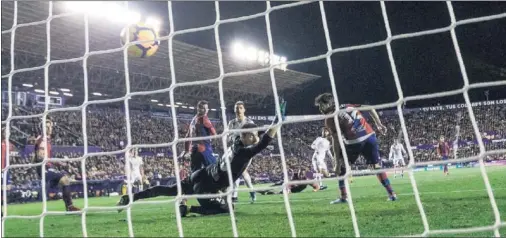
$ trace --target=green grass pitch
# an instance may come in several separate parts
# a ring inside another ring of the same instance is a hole
[[[438,229],[464,228],[491,225],[495,222],[493,213],[481,174],[479,169],[453,169],[448,177],[443,176],[442,171],[422,172],[415,173],[416,179],[431,230]],[[399,200],[395,202],[387,202],[386,193],[374,176],[355,177],[351,190],[361,236],[397,236],[423,233],[423,227],[421,217],[413,195],[411,183],[408,177],[394,179],[390,177],[394,189],[398,195]],[[313,236],[354,236],[350,210],[346,204],[330,205],[330,201],[336,198],[336,181],[331,181],[328,190],[315,192],[308,188],[302,193],[290,195],[290,202],[297,234],[304,237]],[[291,236],[285,205],[281,195],[258,195],[257,204],[248,204],[248,192],[242,192],[240,196],[240,202],[236,207],[236,217],[239,236]],[[178,236],[173,202],[164,204],[137,204],[132,209],[132,221],[135,236],[147,237]],[[126,212],[103,211],[87,213],[87,226],[88,236],[112,237],[128,236],[128,227],[126,221]],[[232,236],[231,220],[229,215],[183,218],[182,222],[185,236]],[[44,223],[44,235],[54,237],[82,236],[81,215],[66,215],[64,216],[46,216]],[[506,220],[506,167],[488,167],[487,170],[501,216],[502,220]],[[23,236],[39,236],[39,219],[7,219],[5,223],[5,233],[6,237]],[[41,203],[18,205],[8,205],[8,215],[38,215],[42,208]],[[119,197],[89,199],[89,206],[114,206]],[[51,200],[48,204],[48,211],[63,211],[63,202]],[[468,234],[453,234],[448,236],[493,236],[493,231]],[[500,229],[501,237],[506,237],[506,227]],[[75,205],[83,206],[83,200],[76,200]],[[197,203],[194,199],[189,203]]]

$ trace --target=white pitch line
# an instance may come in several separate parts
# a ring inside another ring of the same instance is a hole
[[[435,194],[454,193],[477,192],[483,192],[487,189],[476,189],[474,190],[458,190],[443,192],[423,192],[419,195],[430,194]],[[326,200],[330,201],[334,199],[334,197],[330,198],[324,197],[318,198],[310,198],[294,199],[290,199],[290,202],[303,202],[305,201],[310,202]],[[139,208],[135,209],[135,204],[133,210],[134,211],[147,211],[160,210],[160,207],[143,208]],[[258,201],[254,204],[277,204],[284,203],[284,201]],[[102,214],[117,213],[116,211],[91,211],[87,214]],[[401,193],[396,196],[413,196],[413,193]],[[251,204],[248,202],[239,202],[238,205],[246,205]],[[506,188],[497,188],[493,191],[506,190]],[[261,197],[276,197],[276,195],[266,195]],[[358,198],[371,197],[368,195],[363,196],[359,196]]]

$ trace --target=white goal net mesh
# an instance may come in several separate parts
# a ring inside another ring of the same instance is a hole
[[[6,121],[1,122],[5,125],[7,139],[10,135],[10,124],[13,120],[42,117],[45,124],[49,113],[63,111],[82,111],[82,131],[84,135],[84,155],[77,158],[51,158],[52,161],[80,161],[82,170],[86,171],[86,159],[94,156],[111,155],[126,152],[133,148],[172,147],[176,178],[178,185],[178,196],[171,201],[175,202],[176,219],[179,236],[184,236],[185,232],[182,225],[178,207],[180,200],[191,198],[214,198],[226,196],[230,207],[230,219],[234,238],[240,235],[232,207],[231,196],[233,189],[229,189],[226,193],[205,195],[182,195],[177,157],[177,143],[206,139],[222,139],[224,148],[228,147],[226,137],[231,133],[254,130],[229,130],[225,127],[221,134],[214,136],[194,138],[179,138],[178,133],[178,120],[173,116],[174,141],[163,144],[133,144],[132,140],[129,109],[129,99],[133,96],[147,95],[165,92],[170,93],[170,103],[175,106],[174,90],[179,87],[215,83],[219,84],[221,108],[225,109],[223,82],[224,77],[240,76],[265,72],[269,72],[278,116],[280,116],[280,105],[274,69],[280,65],[272,65],[259,69],[225,73],[223,63],[223,58],[220,42],[219,27],[224,24],[258,18],[264,18],[268,35],[269,53],[274,54],[270,17],[270,13],[283,9],[313,3],[312,1],[302,1],[271,7],[271,2],[266,2],[266,9],[262,13],[223,20],[220,16],[220,3],[215,1],[216,19],[214,25],[176,31],[174,25],[172,3],[168,2],[170,33],[166,36],[161,36],[159,40],[167,40],[169,49],[169,64],[171,75],[171,87],[159,90],[134,92],[130,91],[128,58],[125,47],[138,42],[133,42],[120,48],[97,51],[89,51],[88,15],[84,14],[85,38],[85,54],[77,58],[52,61],[50,47],[51,37],[51,20],[68,15],[53,15],[53,3],[49,2],[49,14],[47,19],[35,22],[17,24],[18,3],[14,2],[14,16],[12,28],[2,31],[2,38],[10,34],[10,72],[1,78],[8,80],[8,115]],[[388,38],[378,42],[339,48],[332,48],[326,17],[327,13],[323,2],[318,2],[320,9],[327,48],[327,53],[307,58],[288,61],[287,65],[296,64],[325,59],[328,67],[331,89],[336,105],[340,105],[332,69],[331,55],[380,46],[386,47],[399,99],[394,102],[372,106],[364,109],[383,109],[396,106],[399,117],[403,138],[407,145],[409,157],[408,168],[426,165],[443,165],[445,161],[415,162],[403,113],[403,106],[406,102],[461,94],[464,98],[466,107],[479,148],[479,155],[457,159],[453,162],[478,161],[493,212],[495,222],[488,226],[459,229],[450,229],[438,230],[430,228],[413,172],[409,171],[409,176],[423,225],[423,233],[413,235],[422,236],[492,231],[496,237],[500,237],[499,228],[506,227],[506,223],[501,221],[500,214],[484,165],[484,158],[489,155],[506,153],[506,149],[487,151],[482,141],[482,135],[479,130],[468,94],[469,89],[506,85],[505,81],[482,83],[470,83],[468,77],[455,32],[455,28],[461,25],[493,20],[506,17],[506,13],[462,20],[456,20],[451,1],[445,3],[452,23],[446,27],[398,35],[392,35],[385,3],[379,2]],[[401,86],[391,46],[391,41],[439,33],[450,32],[455,54],[456,54],[464,83],[462,88],[445,92],[413,96],[404,96]],[[123,51],[126,92],[124,96],[119,98],[98,100],[89,100],[87,95],[81,106],[49,109],[49,66],[60,63],[83,61],[85,94],[88,95],[87,59],[93,55],[106,54]],[[174,36],[213,29],[218,56],[219,76],[208,80],[192,82],[178,82],[175,73],[173,50]],[[126,147],[122,150],[107,152],[88,152],[88,146],[86,120],[86,110],[90,105],[124,101],[127,135]],[[44,112],[36,115],[18,116],[13,114],[12,81],[15,74],[44,69],[44,90],[46,101]],[[43,66],[28,68],[16,68],[15,62],[14,45],[16,41],[16,32],[21,28],[34,25],[45,25],[47,34],[47,60]],[[44,220],[47,215],[64,215],[70,213],[81,214],[83,236],[87,237],[87,213],[92,211],[117,210],[119,207],[94,207],[89,205],[86,173],[83,173],[84,199],[84,206],[80,212],[62,212],[48,211],[46,194],[42,193],[43,212],[35,216],[8,215],[6,198],[3,202],[2,228],[5,228],[5,221],[9,219],[40,219],[40,236],[44,237],[45,231]],[[283,186],[313,182],[315,181],[290,181],[283,146],[281,132],[277,136],[282,164],[284,182]],[[45,158],[42,163],[9,165],[9,147],[7,147],[7,165],[2,172],[4,174],[10,170],[16,168],[42,166],[42,181],[45,179],[46,164],[50,158]],[[297,236],[288,194],[284,189],[284,203],[292,237]],[[349,194],[349,204],[355,236],[360,237],[360,231],[351,194]],[[134,237],[132,221],[131,204],[124,207],[127,211],[128,235]],[[331,116],[337,121],[336,112],[332,115],[295,120],[282,123],[292,123],[321,120]],[[345,176],[337,178],[346,180],[353,174],[346,154],[344,154],[347,172]],[[392,169],[383,169],[367,172],[360,172],[360,174],[373,174],[392,171]],[[128,182],[128,195],[132,202],[132,184]],[[221,109],[223,124],[227,124],[226,111]],[[145,201],[137,203],[168,203],[164,201]],[[172,115],[176,115],[176,107],[171,107]],[[230,165],[227,161],[228,173],[231,178]],[[340,140],[340,148],[344,150],[344,142]],[[42,191],[46,191],[46,185],[42,182]],[[7,186],[7,180],[3,179],[3,187]],[[46,135],[46,128],[42,127],[43,135]],[[7,191],[3,190],[3,197],[7,196]],[[345,188],[350,192],[348,181]],[[127,182],[131,175],[127,173]],[[5,229],[1,229],[3,237]]]

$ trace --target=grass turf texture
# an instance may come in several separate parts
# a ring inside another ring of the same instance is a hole
[[[494,224],[494,217],[484,183],[479,169],[450,169],[450,176],[444,177],[442,171],[420,172],[414,174],[431,230],[441,229],[464,228]],[[351,191],[361,236],[396,236],[423,233],[423,227],[420,214],[416,204],[410,180],[406,173],[404,179],[390,177],[394,189],[398,195],[399,200],[395,202],[387,202],[386,193],[374,176],[356,177],[351,185]],[[354,236],[351,216],[348,206],[344,204],[330,205],[330,201],[336,198],[336,181],[328,182],[329,190],[314,192],[308,188],[300,194],[290,194],[290,203],[298,236]],[[235,212],[239,236],[291,236],[287,215],[282,195],[258,195],[257,203],[249,204],[248,192],[242,192]],[[178,236],[173,203],[134,205],[132,209],[132,221],[135,236],[145,237],[162,236]],[[128,236],[128,228],[126,220],[126,212],[104,211],[102,212],[89,212],[86,217],[88,236],[112,237]],[[185,236],[232,236],[231,220],[229,215],[183,218],[182,222]],[[82,236],[81,215],[66,215],[64,216],[47,216],[44,220],[44,235],[54,237]],[[499,210],[504,222],[506,215],[506,167],[488,167],[487,171]],[[39,236],[39,219],[7,219],[5,223],[6,237],[23,236]],[[36,215],[41,213],[42,207],[41,203],[9,205],[8,215]],[[89,206],[114,206],[119,197],[89,198]],[[63,211],[63,201],[52,201],[47,203],[48,211]],[[459,236],[493,236],[493,231],[456,235]],[[82,199],[74,201],[76,205],[81,207],[84,203]],[[502,237],[506,236],[506,227],[502,227],[500,231]],[[190,204],[196,204],[196,200],[190,200]],[[444,236],[457,236],[453,234]]]

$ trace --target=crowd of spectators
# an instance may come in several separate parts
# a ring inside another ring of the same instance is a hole
[[[128,139],[125,115],[120,108],[92,108],[86,114],[86,137],[83,136],[83,116],[80,111],[52,112],[48,116],[54,123],[52,146],[83,146],[86,139],[89,146],[98,146],[103,151],[116,151],[124,148]],[[444,136],[450,141],[455,140],[457,134],[456,126],[459,125],[459,147],[457,151],[457,158],[479,155],[479,148],[475,141],[476,137],[470,117],[465,109],[452,109],[435,111],[413,110],[405,110],[403,114],[409,139],[409,143],[412,147],[434,145],[440,136]],[[311,157],[313,153],[310,146],[314,139],[322,134],[323,121],[286,124],[282,128],[282,138],[286,164],[289,169],[311,170]],[[172,142],[174,136],[173,119],[158,117],[147,111],[131,110],[130,115],[130,132],[132,144],[151,144]],[[488,143],[489,140],[500,140],[506,138],[506,107],[501,105],[474,107],[474,114],[481,137],[487,140],[485,144],[487,150],[506,148],[505,142],[495,143]],[[124,159],[121,153],[115,155],[92,157],[87,158],[85,164],[87,179],[95,180],[120,178],[124,176]],[[171,146],[159,148],[144,148],[140,151],[157,151],[152,155],[144,157],[144,166],[147,177],[153,179],[170,177],[175,175]],[[282,178],[282,165],[276,140],[272,149],[255,158],[249,169],[250,174],[255,178],[265,177]],[[17,119],[11,121],[10,139],[20,148],[27,144],[33,143],[34,138],[41,133],[40,128],[41,123],[40,119]],[[379,112],[383,123],[388,129],[387,135],[378,135],[381,156],[384,160],[388,156],[389,148],[395,138],[403,137],[398,114],[394,112]],[[16,168],[10,170],[12,183],[18,186],[33,186],[35,181],[39,180],[33,168]],[[83,179],[81,162],[58,163],[57,168],[68,173],[71,178],[77,180]],[[412,149],[415,161],[429,161],[439,159],[433,149]],[[13,115],[26,115],[42,113],[42,108],[15,107]],[[178,118],[178,137],[185,137],[189,119]],[[32,155],[20,156],[11,156],[10,164],[28,164]],[[78,153],[53,153],[52,158],[75,158],[83,155]],[[212,140],[217,154],[223,154],[222,139]],[[224,130],[220,119],[213,122],[218,134]],[[178,155],[183,151],[183,143],[177,143]],[[493,159],[505,159],[505,154],[493,156]],[[6,115],[6,108],[2,107],[2,121]],[[270,123],[264,121],[257,124],[264,125]],[[183,168],[185,163],[179,161]],[[363,162],[359,159],[358,166]]]

